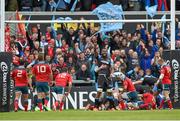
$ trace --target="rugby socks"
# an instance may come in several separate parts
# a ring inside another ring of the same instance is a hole
[[[56,111],[56,110],[59,105],[59,100],[58,102],[57,100],[53,106],[53,110]]]
[[[25,111],[28,111],[28,100],[24,100],[24,105]]]
[[[57,107],[59,106],[59,102],[57,100],[55,103],[56,108]]]
[[[126,105],[123,100],[121,101],[120,101],[119,105],[120,109],[125,110],[126,109]]]
[[[15,99],[14,104],[14,110],[17,111],[18,109],[18,99]]]
[[[60,102],[60,111],[64,110],[63,109],[64,102]]]
[[[167,100],[167,101],[169,109],[172,109],[172,103],[170,99]]]
[[[165,100],[163,98],[160,104],[159,109],[162,109],[164,105]]]
[[[42,110],[43,112],[42,107],[42,99],[38,99],[38,106],[41,112]]]
[[[49,96],[45,97],[44,105],[47,106],[47,105],[49,101],[49,97],[47,97]]]

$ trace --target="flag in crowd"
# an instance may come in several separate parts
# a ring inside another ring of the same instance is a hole
[[[121,5],[117,6],[119,5],[113,5],[113,4],[109,2],[105,4],[103,4],[101,5],[94,10],[92,12],[93,15],[97,15],[100,20],[122,20],[123,18],[123,11]],[[123,28],[123,24],[122,22],[120,23],[114,23],[108,22],[110,23],[100,23],[101,26],[99,32],[107,32],[116,30],[121,29]]]
[[[18,23],[17,25],[18,33],[23,35],[27,35],[26,34],[25,24],[23,23]],[[22,14],[21,16],[17,10],[16,12],[16,20],[22,20]]]
[[[5,29],[5,52],[10,52],[11,51],[10,46],[10,28],[9,24],[6,24]]]
[[[148,6],[145,7],[145,8],[148,14],[151,18],[153,18],[157,12],[157,7],[159,6],[155,5],[150,7]]]
[[[166,15],[163,15],[161,19],[163,21],[162,24],[162,34],[164,35],[165,30],[165,26],[166,22],[164,20],[166,19]]]

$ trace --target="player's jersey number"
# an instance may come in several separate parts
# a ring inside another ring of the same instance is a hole
[[[45,73],[46,71],[46,66],[37,66],[37,69],[38,73]]]
[[[22,77],[23,70],[22,72],[22,70],[18,70],[17,73],[17,77]]]

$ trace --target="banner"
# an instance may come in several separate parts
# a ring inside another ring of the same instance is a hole
[[[93,103],[95,100],[96,91],[95,86],[82,86],[78,87],[72,87],[71,93],[66,98],[64,105],[64,109],[84,109],[87,105],[88,104],[93,104]],[[32,110],[31,109],[36,107],[37,105],[37,91],[33,92],[33,95],[29,90],[30,95],[28,101],[28,110]],[[49,105],[47,106],[52,108],[52,105],[54,105],[57,98],[57,94],[56,96],[55,92],[51,91],[50,96],[50,100],[48,104]],[[20,110],[24,110],[23,104],[24,106],[23,97],[22,99],[20,98],[18,103],[19,107]]]
[[[172,86],[171,93],[170,95],[173,103],[173,107],[176,108],[180,108],[180,59],[178,55],[179,55],[180,51],[178,50],[174,50],[172,51],[164,51],[163,53],[163,57],[166,61],[171,67],[172,71]]]
[[[13,91],[14,87],[13,80],[12,82],[10,78],[10,74],[12,59],[12,54],[10,53],[2,52],[4,53],[0,53],[0,112],[7,112],[11,111],[13,103],[13,95],[14,95]]]

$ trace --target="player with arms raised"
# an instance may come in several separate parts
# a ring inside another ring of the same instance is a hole
[[[33,67],[32,72],[36,79],[37,97],[38,95],[38,106],[41,112],[43,111],[42,108],[42,99],[45,98],[44,103],[44,108],[48,111],[51,109],[47,107],[47,105],[49,101],[49,85],[53,79],[52,72],[50,65],[45,63],[43,54],[39,54],[38,56],[38,60],[39,62]]]
[[[159,59],[158,62],[158,63],[161,67],[160,74],[158,81],[154,84],[157,86],[160,82],[162,83],[163,93],[164,98],[162,100],[160,104],[159,109],[162,109],[164,105],[164,102],[167,101],[169,109],[172,109],[172,103],[169,96],[170,92],[170,88],[171,84],[172,83],[170,77],[171,79],[171,69],[169,65],[167,65],[163,59]]]
[[[22,61],[21,61],[19,66],[12,71],[12,79],[14,80],[15,84],[15,94],[14,107],[14,111],[17,112],[18,110],[18,101],[21,95],[21,93],[24,99],[24,110],[27,111],[28,109],[28,82],[31,90],[32,90],[32,87],[30,79],[28,79],[28,75],[26,70],[24,66],[24,62]]]
[[[65,67],[64,69],[63,67],[61,73],[58,74],[55,79],[55,86],[54,90],[57,95],[57,101],[55,103],[54,107],[53,107],[55,111],[56,109],[56,107],[59,106],[60,108],[60,110],[61,112],[64,104],[63,100],[64,100],[67,95],[68,97],[69,92],[70,93],[72,86],[72,78],[70,74],[68,73],[68,69]],[[64,92],[64,89],[68,84],[68,90],[65,94]]]

